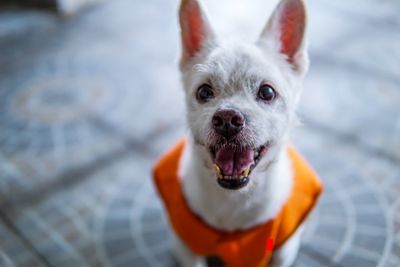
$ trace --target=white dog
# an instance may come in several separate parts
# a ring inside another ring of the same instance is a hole
[[[289,266],[293,264],[299,248],[302,222],[313,206],[322,187],[311,171],[304,166],[308,181],[302,182],[308,189],[298,193],[295,179],[297,170],[293,168],[293,158],[287,144],[290,130],[296,123],[295,111],[301,92],[303,78],[308,68],[308,58],[304,36],[306,23],[305,7],[302,0],[282,0],[277,7],[256,43],[229,43],[217,38],[197,0],[182,0],[179,13],[183,51],[180,64],[185,92],[190,135],[179,151],[171,152],[155,168],[156,183],[167,207],[172,225],[176,233],[176,256],[183,267],[206,266],[205,257],[207,253],[218,256],[229,266],[251,267],[256,266]],[[268,249],[256,250],[265,241],[259,235],[273,236],[276,249],[268,255]],[[282,222],[276,223],[276,229],[267,231],[286,232],[284,238],[264,231],[262,226],[283,217]],[[259,230],[258,237],[244,238],[240,241],[234,240],[239,234]],[[286,203],[296,195],[295,205]],[[179,182],[174,180],[176,167]],[[307,203],[295,206],[305,198]],[[300,160],[299,166],[307,164]],[[177,209],[185,210],[181,214]],[[258,241],[247,241],[252,238]]]

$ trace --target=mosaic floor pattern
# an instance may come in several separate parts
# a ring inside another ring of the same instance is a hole
[[[140,1],[121,0],[105,2],[73,17],[61,18],[49,13],[34,11],[0,11],[0,158],[0,267],[117,267],[178,267],[171,253],[170,233],[165,215],[151,182],[151,168],[156,159],[184,133],[183,98],[176,65],[179,43],[175,14],[178,1]],[[295,143],[319,173],[325,184],[325,192],[317,209],[311,217],[295,267],[400,267],[400,75],[400,53],[396,45],[400,40],[399,2],[395,0],[364,0],[336,1],[309,1],[311,66],[299,112],[303,125],[293,134]],[[226,18],[231,21],[243,12],[241,27],[256,25],[266,16],[261,8],[267,5],[264,0],[252,0],[248,8],[238,13],[234,6],[222,16],[214,16],[217,24]],[[206,7],[222,12],[228,0],[206,1]]]

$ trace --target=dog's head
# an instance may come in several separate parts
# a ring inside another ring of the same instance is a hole
[[[215,169],[217,181],[223,187],[229,189],[238,189],[244,187],[251,179],[250,175],[254,168],[264,168],[256,165],[268,166],[275,158],[279,147],[287,141],[288,132],[295,121],[295,110],[301,90],[303,77],[308,68],[308,58],[306,53],[304,36],[305,28],[305,8],[302,0],[282,0],[272,15],[257,42],[240,44],[236,43],[227,43],[217,38],[197,0],[183,0],[179,11],[183,52],[180,65],[185,89],[188,115],[188,124],[196,144],[204,147],[202,154],[206,167]]]

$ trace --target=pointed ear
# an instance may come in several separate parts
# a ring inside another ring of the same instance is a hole
[[[306,15],[305,6],[303,0],[281,0],[271,17],[265,28],[264,28],[260,37],[260,41],[270,40],[272,38],[274,42],[277,42],[281,53],[285,55],[289,63],[293,65],[294,70],[301,72],[306,72],[308,65],[308,60],[307,53],[305,50],[305,43]]]
[[[181,67],[185,65],[191,58],[201,51],[203,47],[213,39],[214,39],[214,34],[203,11],[202,10],[197,0],[182,0],[180,5],[179,16],[181,29],[182,49]]]

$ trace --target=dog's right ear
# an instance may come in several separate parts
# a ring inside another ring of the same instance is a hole
[[[182,0],[179,11],[179,17],[181,29],[182,49],[182,56],[180,64],[182,68],[198,53],[208,44],[210,44],[214,38],[214,34],[204,13],[199,4],[197,0]]]

